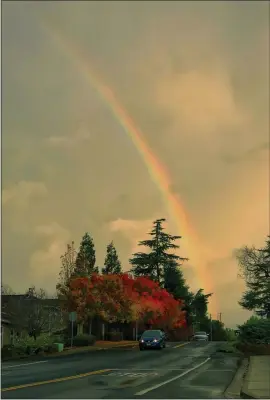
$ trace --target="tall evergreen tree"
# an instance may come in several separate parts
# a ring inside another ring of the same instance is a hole
[[[102,267],[102,273],[105,274],[119,274],[122,272],[121,268],[121,264],[116,250],[112,241],[107,247],[107,253],[105,258],[104,267],[103,269]]]
[[[175,299],[184,301],[184,305],[183,309],[186,313],[186,320],[189,327],[193,323],[192,316],[192,302],[194,295],[190,290],[188,286],[181,270],[178,263],[173,260],[169,265],[165,267],[164,274],[164,287],[167,291],[173,295]]]
[[[97,273],[98,269],[95,265],[96,260],[94,243],[93,240],[89,234],[90,233],[85,233],[81,241],[79,250],[77,256],[74,271],[74,275],[77,276],[91,276],[92,273]]]
[[[212,293],[206,294],[204,294],[203,289],[199,289],[193,296],[191,303],[192,313],[196,316],[196,320],[199,322],[203,321],[207,316],[209,299],[212,295]]]
[[[163,219],[158,219],[153,222],[153,228],[149,234],[152,238],[148,240],[140,241],[139,245],[150,249],[150,253],[141,252],[135,253],[131,259],[129,260],[132,266],[131,272],[136,276],[149,276],[153,280],[164,286],[164,281],[165,267],[169,268],[169,266],[172,262],[177,263],[184,261],[185,259],[170,252],[169,251],[178,249],[180,247],[174,243],[176,240],[181,238],[181,236],[173,236],[165,232],[162,224],[167,220]]]
[[[174,298],[183,300],[185,305],[183,309],[186,313],[186,318],[188,325],[190,325],[195,322],[199,325],[209,325],[208,316],[207,318],[208,308],[209,297],[213,294],[204,294],[203,289],[199,289],[196,293],[192,293],[186,283],[183,273],[179,267],[178,262],[172,262],[168,268],[165,268],[164,282],[164,288],[174,296]]]
[[[241,301],[238,303],[244,308],[250,310],[254,310],[258,315],[270,318],[270,237],[268,235],[265,246],[261,249],[256,249],[253,245],[251,248],[246,246],[238,251],[237,257],[240,268],[240,276],[246,280],[247,289],[243,295]]]
[[[191,296],[190,295],[189,288],[183,275],[183,273],[179,267],[179,263],[173,260],[172,260],[165,266],[164,271],[164,288],[173,295],[175,299],[180,299],[184,300]]]

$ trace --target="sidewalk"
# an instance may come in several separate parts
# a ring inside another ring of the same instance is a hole
[[[246,399],[250,398],[261,399],[270,399],[270,356],[251,356],[247,374],[244,380],[243,386],[241,392],[241,397]]]
[[[106,350],[120,348],[130,348],[137,347],[138,343],[137,341],[123,341],[118,342],[102,341],[96,341],[95,345],[80,347],[65,348],[63,352],[47,354],[42,354],[27,356],[26,355],[18,357],[12,357],[8,359],[2,360],[0,361],[4,362],[13,361],[24,359],[31,360],[41,360],[45,358],[51,359],[53,358],[64,357],[69,355],[73,355],[91,352],[101,350]]]
[[[103,341],[96,341],[95,345],[82,347],[65,348],[63,352],[55,353],[49,354],[51,355],[46,355],[46,357],[59,357],[73,354],[77,354],[82,353],[95,351],[99,350],[103,350],[126,347],[132,347],[136,346],[138,342],[134,341],[124,341],[124,340],[119,342]]]

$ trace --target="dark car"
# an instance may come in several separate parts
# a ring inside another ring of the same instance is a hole
[[[146,330],[141,336],[139,340],[139,346],[140,350],[151,349],[160,349],[160,350],[166,347],[166,340],[165,333],[160,330]]]

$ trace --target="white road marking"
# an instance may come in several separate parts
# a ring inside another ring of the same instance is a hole
[[[28,363],[21,364],[11,365],[3,367],[2,366],[2,370],[5,370],[11,368],[21,367],[35,364],[46,363],[49,361],[47,360],[43,360],[45,361],[39,361]]]
[[[152,369],[151,372],[136,372],[136,370],[128,372],[120,372],[122,371],[108,373],[108,374],[102,376],[113,377],[142,377],[151,376],[155,376],[160,375],[156,372],[152,372],[154,371]]]
[[[143,368],[131,368],[128,370],[133,371],[166,371],[164,372],[171,371],[177,371],[186,370],[186,368],[154,368],[145,369]],[[119,369],[115,368],[117,369],[110,369],[113,371],[126,371],[126,369]]]
[[[149,392],[165,385],[186,375],[196,369],[203,365],[211,359],[209,358],[206,359],[206,360],[201,363],[196,365],[195,367],[191,368],[180,374],[172,378],[162,382],[158,384],[143,390],[134,395],[141,396]]]

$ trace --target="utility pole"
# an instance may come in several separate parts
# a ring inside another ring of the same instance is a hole
[[[218,319],[221,323],[222,321],[222,313],[220,313],[222,312],[218,313]]]
[[[210,313],[210,341],[212,341],[213,337],[212,321],[212,316]]]

